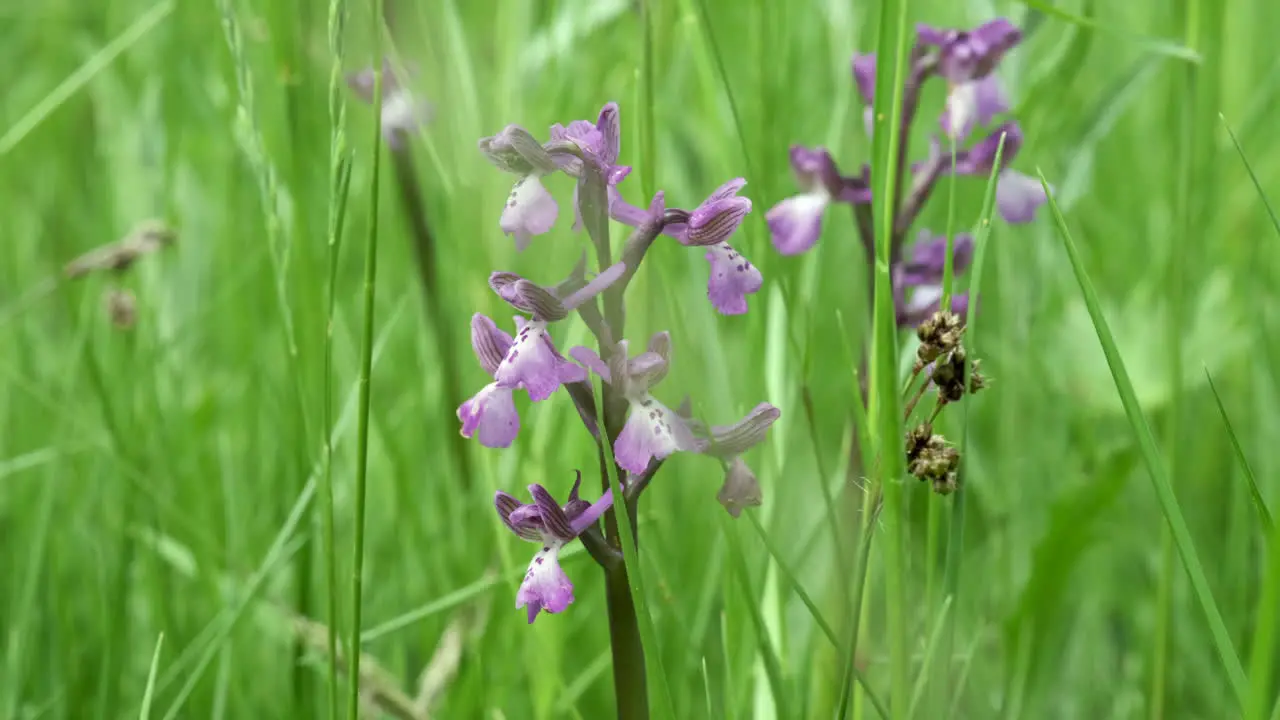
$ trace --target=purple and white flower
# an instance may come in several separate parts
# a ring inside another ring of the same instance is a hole
[[[550,324],[567,316],[568,312],[600,293],[618,279],[626,268],[618,262],[581,287],[561,298],[552,291],[537,285],[513,273],[495,272],[490,277],[490,287],[514,308],[531,314],[531,319],[515,316],[517,334],[514,339],[501,330],[487,317],[477,314],[472,320],[472,345],[482,367],[494,380],[458,408],[457,414],[462,423],[462,435],[469,438],[477,434],[482,445],[493,448],[509,447],[518,432],[519,421],[512,398],[513,389],[524,389],[533,403],[546,400],[565,383],[580,382],[587,379],[587,370],[566,359],[556,348],[549,332]]]
[[[707,429],[667,406],[653,396],[652,390],[666,376],[670,362],[671,345],[669,333],[661,332],[652,336],[645,351],[629,358],[627,340],[619,341],[606,364],[593,350],[579,346],[570,351],[570,355],[597,374],[628,401],[630,413],[614,445],[614,457],[620,467],[635,475],[642,474],[653,460],[663,460],[680,451],[708,454],[728,463],[764,438],[764,433],[778,416],[778,410],[767,403],[759,405],[741,421],[732,425]]]
[[[509,125],[496,136],[483,138],[479,142],[480,150],[492,164],[502,170],[519,176],[504,207],[499,224],[504,233],[513,237],[518,251],[524,251],[534,236],[544,234],[552,228],[558,216],[558,203],[542,184],[541,177],[556,172],[559,168],[557,161],[527,130],[515,125]]]
[[[579,498],[580,473],[569,495],[567,504],[562,507],[542,485],[534,484],[527,486],[534,503],[525,504],[503,491],[495,492],[494,503],[501,520],[519,538],[542,545],[531,561],[517,594],[515,608],[527,608],[528,621],[531,625],[542,611],[553,614],[563,612],[574,600],[573,585],[559,564],[559,554],[562,548],[596,523],[601,514],[613,505],[612,493],[608,490],[593,504]]]

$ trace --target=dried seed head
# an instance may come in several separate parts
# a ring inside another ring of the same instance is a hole
[[[142,256],[153,253],[173,243],[177,237],[177,232],[158,220],[147,220],[140,223],[121,240],[94,249],[76,258],[65,266],[64,273],[67,278],[77,278],[96,271],[109,271],[123,272]]]
[[[938,389],[940,402],[957,402],[965,393],[965,366],[966,354],[963,346],[957,346],[951,351],[940,357],[934,362],[931,377],[934,384]]]
[[[114,326],[123,330],[131,329],[136,324],[136,297],[127,289],[111,288],[105,293],[104,298],[105,306],[108,317]]]
[[[917,352],[917,371],[935,360],[939,357],[950,352],[958,347],[965,328],[959,316],[947,310],[939,310],[918,326],[917,333],[920,343]]]
[[[909,430],[905,439],[908,472],[922,481],[929,481],[936,493],[947,494],[955,490],[958,484],[957,469],[959,465],[960,455],[954,446],[950,445],[942,435],[933,434],[931,426],[926,423]]]

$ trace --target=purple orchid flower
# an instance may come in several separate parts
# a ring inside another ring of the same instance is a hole
[[[587,380],[587,371],[563,357],[556,348],[549,334],[549,323],[565,318],[570,311],[605,290],[623,274],[625,265],[617,263],[580,288],[560,298],[554,291],[539,286],[512,273],[496,272],[491,275],[490,286],[501,297],[518,310],[532,314],[530,320],[516,315],[517,334],[514,339],[496,327],[493,321],[479,313],[472,317],[472,344],[480,365],[494,379],[456,410],[465,437],[477,436],[482,445],[493,448],[509,447],[519,430],[519,420],[512,397],[513,389],[524,389],[533,403],[547,400],[562,384]]]
[[[910,123],[914,116],[921,86],[931,76],[943,77],[948,83],[948,98],[939,122],[943,136],[960,145],[978,126],[986,126],[1010,109],[1010,103],[994,71],[1002,58],[1022,40],[1022,32],[1006,19],[997,19],[968,32],[920,25],[906,83],[903,123]],[[869,169],[864,164],[861,178],[843,178],[826,150],[792,146],[791,163],[802,193],[779,202],[766,215],[775,248],[783,255],[801,254],[812,248],[820,236],[824,214],[832,201],[856,205],[870,203]],[[1038,181],[1008,167],[1023,142],[1017,123],[1008,122],[997,128],[989,138],[956,153],[956,174],[978,176],[990,172],[1001,133],[1007,137],[995,195],[999,212],[1011,224],[1031,222],[1038,207],[1046,202],[1045,192]],[[911,166],[912,183],[895,224],[895,236],[910,227],[941,176],[950,171],[949,155],[944,154],[943,144],[935,138],[931,140],[929,159]],[[873,133],[877,57],[873,53],[853,55],[851,65],[852,77],[865,104],[864,123],[868,136]],[[858,223],[865,244],[870,242],[870,220],[863,212]]]
[[[501,216],[499,224],[504,233],[513,237],[518,252],[527,248],[532,238],[550,231],[558,216],[559,207],[554,198],[542,184],[541,177],[555,172],[560,168],[557,161],[527,130],[515,125],[509,125],[496,136],[483,138],[479,142],[479,148],[489,161],[499,169],[519,176],[509,196]]]
[[[760,271],[727,242],[740,226],[752,207],[750,199],[736,195],[747,184],[744,178],[734,178],[716,189],[696,208],[687,214],[687,222],[672,222],[665,225],[662,232],[686,246],[708,248],[704,256],[711,266],[707,291],[708,298],[719,313],[726,315],[740,315],[748,311],[746,296],[758,292],[764,283]],[[610,214],[616,221],[635,227],[654,220],[667,212],[663,199],[656,196],[647,210],[629,204],[615,189],[610,188]]]
[[[609,489],[593,504],[579,498],[581,479],[580,473],[569,495],[567,504],[562,507],[542,485],[534,484],[527,486],[534,503],[524,504],[502,490],[495,493],[494,504],[501,519],[512,532],[522,539],[543,545],[531,561],[517,594],[515,608],[527,608],[529,624],[533,624],[540,612],[561,613],[574,601],[573,585],[559,564],[559,551],[596,522],[602,513],[613,505],[612,493]]]
[[[870,204],[869,168],[864,167],[860,177],[843,177],[825,148],[807,148],[794,144],[790,151],[791,166],[802,192],[798,195],[783,200],[766,212],[766,220],[776,249],[783,255],[796,255],[811,249],[820,237],[825,212],[832,202],[859,204]]]
[[[381,107],[381,129],[384,139],[393,151],[403,151],[407,146],[408,139],[418,132],[420,127],[431,119],[433,109],[430,103],[416,96],[401,82],[392,67],[389,59],[384,59]],[[366,68],[346,75],[347,84],[361,100],[372,104],[376,81],[374,70]]]
[[[610,102],[603,106],[595,123],[585,120],[575,120],[566,127],[558,123],[550,127],[551,141],[568,141],[578,146],[586,160],[597,164],[610,190],[615,187],[630,174],[632,167],[618,164],[620,149],[620,125],[619,108],[615,102]],[[561,169],[573,177],[581,177],[583,160],[569,154],[559,153],[554,156]],[[573,202],[575,215],[573,230],[581,230],[582,221],[578,195],[579,189],[575,184]]]
[[[915,327],[941,309],[946,252],[946,237],[922,229],[917,239],[908,249],[909,256],[892,270],[897,320],[899,327]],[[965,272],[971,264],[974,256],[974,239],[969,233],[960,233],[955,237],[953,245],[953,272],[957,276]],[[968,293],[957,293],[951,299],[950,310],[963,317],[968,313]],[[905,296],[909,289],[912,293],[909,299]]]
[[[666,376],[670,361],[671,344],[669,333],[661,332],[652,336],[644,353],[629,358],[627,340],[618,342],[607,363],[589,348],[578,346],[570,351],[571,356],[598,375],[626,399],[630,407],[628,418],[614,445],[614,457],[619,466],[636,476],[644,472],[652,460],[663,460],[680,451],[711,455],[728,464],[762,439],[780,411],[766,403],[758,406],[739,423],[706,429],[699,423],[690,420],[653,397],[652,390]]]

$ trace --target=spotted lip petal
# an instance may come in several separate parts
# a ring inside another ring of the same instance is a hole
[[[711,265],[707,293],[712,304],[723,315],[738,315],[746,313],[748,309],[746,295],[758,292],[762,286],[763,279],[759,269],[754,266],[726,242],[708,249],[705,257]]]
[[[615,459],[620,467],[634,474],[643,473],[652,459],[664,459],[678,451],[700,451],[706,445],[694,436],[686,421],[664,405],[650,396],[632,403],[631,412],[614,445]]]
[[[550,232],[558,216],[558,204],[536,175],[527,175],[516,182],[501,215],[499,225],[504,233],[513,237],[518,251],[522,251],[528,247],[532,237]]]
[[[563,612],[574,600],[573,585],[558,562],[561,543],[551,541],[536,553],[529,566],[516,597],[516,609],[527,608],[528,622],[532,624],[540,612],[557,613]]]
[[[735,457],[726,466],[725,480],[717,494],[717,499],[732,517],[738,518],[746,507],[754,507],[762,504],[762,493],[758,479],[742,459]]]
[[[547,399],[564,383],[586,380],[586,370],[567,361],[555,348],[547,332],[547,322],[534,319],[524,324],[495,375],[498,384],[508,387],[522,387],[527,391],[531,400],[537,402]]]

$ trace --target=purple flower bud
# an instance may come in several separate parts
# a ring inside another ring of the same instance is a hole
[[[726,464],[724,481],[716,496],[717,500],[733,518],[738,518],[745,507],[756,507],[762,505],[762,493],[758,479],[747,464],[741,458],[735,457]]]
[[[528,622],[533,624],[540,612],[557,613],[564,611],[574,600],[573,585],[558,563],[560,550],[598,520],[601,514],[613,505],[612,491],[606,490],[597,502],[587,505],[577,497],[582,475],[579,475],[569,496],[569,503],[562,508],[544,487],[533,483],[528,488],[534,503],[524,504],[502,490],[495,493],[494,504],[500,518],[513,533],[524,540],[543,544],[531,561],[517,594],[515,608],[527,608]]]
[[[920,43],[937,48],[939,73],[950,82],[958,84],[981,78],[990,73],[1008,51],[1015,47],[1022,39],[1022,31],[1004,18],[998,18],[970,31],[950,29],[939,29],[923,24],[917,25],[917,36]]]

